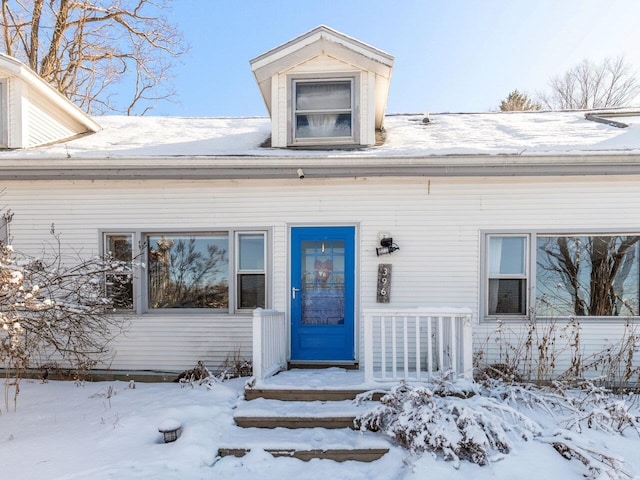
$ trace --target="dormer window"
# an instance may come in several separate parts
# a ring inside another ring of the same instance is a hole
[[[323,141],[337,143],[352,143],[354,139],[354,84],[353,79],[333,79],[320,81],[314,80],[293,80],[294,109],[293,116],[293,144]]]
[[[382,130],[393,61],[393,56],[322,25],[253,59],[250,63],[272,121],[270,146],[275,148],[302,147],[324,148],[360,146],[372,146],[376,144],[376,132]]]

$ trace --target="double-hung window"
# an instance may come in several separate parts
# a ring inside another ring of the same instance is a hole
[[[489,315],[525,315],[527,311],[527,280],[528,276],[527,261],[527,236],[488,236],[488,306],[487,311]]]
[[[237,233],[236,240],[237,249],[236,252],[236,273],[237,277],[236,288],[236,306],[240,309],[249,309],[265,306],[266,283],[265,258],[266,247],[265,234],[258,232],[256,233]]]
[[[580,234],[531,233],[524,235],[503,235],[491,234],[486,236],[485,297],[485,315],[490,318],[503,318],[523,316],[527,313],[527,308],[532,308],[536,316],[552,318],[591,317],[607,318],[640,316],[640,234]],[[527,265],[532,265],[532,272],[528,273]]]
[[[132,260],[134,237],[143,245],[141,259],[145,266],[135,278],[130,274],[125,277],[124,272],[107,275],[107,292],[120,309],[134,309],[134,299],[136,299],[135,311],[142,312],[150,310],[180,310],[230,312],[266,306],[267,291],[266,270],[267,235],[265,231],[226,231],[180,233],[172,232],[144,233],[140,232],[124,234],[107,233],[104,237],[104,250],[119,260]]]
[[[354,81],[351,77],[346,79],[308,80],[293,80],[293,122],[292,129],[293,143],[310,143],[317,141],[324,143],[354,143]]]

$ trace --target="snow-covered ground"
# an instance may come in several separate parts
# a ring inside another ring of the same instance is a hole
[[[395,445],[383,459],[370,463],[347,462],[339,463],[328,460],[302,461],[290,458],[274,458],[259,447],[267,444],[280,433],[272,430],[243,430],[233,424],[233,414],[236,409],[255,412],[261,408],[261,401],[248,406],[241,398],[246,379],[236,379],[213,385],[211,389],[201,386],[182,388],[176,383],[155,384],[118,382],[86,383],[80,386],[72,382],[22,380],[16,411],[3,411],[0,417],[0,478],[25,480],[118,479],[279,479],[366,479],[371,480],[440,478],[455,479],[539,479],[543,478],[582,479],[588,470],[577,460],[566,461],[550,445],[535,441],[514,440],[516,449],[501,460],[482,467],[464,461],[456,471],[450,463],[429,454],[416,456]],[[628,430],[623,437],[589,430],[582,433],[580,439],[595,448],[618,456],[625,460],[624,469],[632,479],[640,471],[639,440],[637,433]],[[310,445],[327,445],[347,433],[318,429],[298,433],[297,442]],[[175,443],[164,443],[157,427],[171,418],[183,424],[183,433]],[[217,458],[217,448],[241,443],[249,438],[254,449],[246,456]],[[353,432],[362,446],[377,445],[386,440],[381,435],[370,432]],[[543,428],[552,430],[558,419],[538,411],[527,411]],[[301,373],[284,382],[292,386],[303,380],[307,374]],[[336,404],[335,408],[357,411],[356,405]],[[291,414],[300,415],[300,405],[291,407]]]

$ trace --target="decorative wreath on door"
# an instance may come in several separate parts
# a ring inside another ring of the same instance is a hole
[[[314,266],[316,281],[321,282],[327,282],[332,272],[333,268],[333,261],[330,259],[325,260],[317,259],[316,258]]]

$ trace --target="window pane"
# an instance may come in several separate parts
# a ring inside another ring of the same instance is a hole
[[[265,275],[261,274],[242,274],[238,276],[238,308],[265,308]]]
[[[239,270],[264,270],[264,234],[242,234],[238,236],[239,240]]]
[[[115,259],[125,262],[131,262],[133,256],[132,239],[132,235],[128,234],[118,235],[110,235],[112,234],[106,236],[106,252],[112,256]]]
[[[351,120],[351,114],[342,113],[338,114],[331,113],[329,114],[300,114],[296,115],[296,138],[340,137],[348,137],[352,135]]]
[[[351,81],[328,81],[326,82],[296,82],[296,110],[351,110]]]
[[[563,236],[561,237],[537,237],[536,289],[536,305],[539,314],[549,316],[639,316],[639,248],[640,236]]]
[[[133,279],[132,274],[118,275],[120,274],[108,274],[105,276],[106,280],[106,294],[113,302],[113,306],[117,309],[133,309]]]
[[[202,308],[225,309],[229,307],[228,290],[229,267],[228,262],[228,235],[165,235],[148,237],[148,276],[149,286],[148,291],[150,308]]]
[[[509,314],[526,315],[526,280],[522,279],[489,279],[489,315],[504,314]]]
[[[116,272],[105,274],[106,295],[112,299],[114,307],[118,309],[133,309],[133,277],[131,268],[131,264],[133,255],[133,236],[130,234],[110,234],[105,236],[105,253],[111,255],[114,259],[124,262]]]
[[[489,275],[525,275],[525,237],[490,237],[489,242]]]

